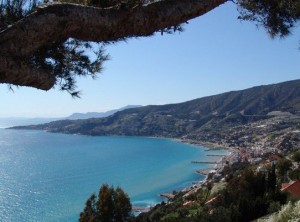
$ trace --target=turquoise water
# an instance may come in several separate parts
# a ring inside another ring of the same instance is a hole
[[[116,186],[121,186],[129,195],[134,205],[141,206],[149,206],[161,201],[158,194],[189,186],[195,181],[203,180],[203,177],[195,173],[196,169],[212,167],[208,164],[191,164],[191,160],[210,159],[205,155],[215,153],[224,153],[224,151],[209,151],[189,145],[180,143],[173,140],[136,137],[95,137],[74,135],[56,134],[39,131],[8,130],[0,129],[0,221],[11,222],[17,221],[30,222],[37,221],[41,222],[60,221],[77,221],[79,214],[83,208],[86,200],[93,192],[97,192],[102,183],[106,183]]]

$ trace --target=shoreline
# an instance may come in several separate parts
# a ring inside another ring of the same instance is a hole
[[[183,138],[177,137],[173,137],[155,136],[137,136],[139,137],[143,137],[152,138],[156,139],[157,138],[173,140],[181,143],[198,146],[198,147],[205,148],[208,150],[219,150],[234,149],[223,143],[219,144],[221,143],[210,142],[198,140]]]
[[[223,150],[232,149],[224,144],[220,144],[211,142],[207,142],[196,140],[180,138],[181,139],[176,139],[179,141],[183,143],[199,146],[206,148],[209,150]]]
[[[218,160],[214,161],[215,163],[212,167],[208,168],[205,168],[197,170],[194,172],[205,177],[201,180],[199,180],[194,182],[190,185],[186,187],[179,189],[178,188],[178,192],[185,192],[184,196],[196,192],[200,189],[206,184],[208,177],[209,172],[213,170],[218,173],[222,171],[223,169],[224,161],[225,161],[229,160],[232,156],[234,152],[234,149],[226,146],[224,148],[222,145],[214,143],[197,141],[197,140],[184,139],[180,138],[157,137],[148,137],[151,138],[157,138],[173,140],[184,144],[194,145],[195,147],[203,149],[206,151],[223,150],[228,152],[226,154],[222,154]],[[155,205],[160,204],[159,202],[152,206],[142,208],[133,205],[133,210],[134,212],[139,214],[141,213],[150,211]],[[162,193],[158,194],[162,199],[162,201],[167,200],[166,202],[168,202],[173,198],[167,198],[171,196],[171,195],[174,196],[172,192],[165,192],[167,193]],[[208,173],[201,173],[201,171],[206,172]],[[214,155],[215,157],[220,155],[216,154],[218,155]],[[193,161],[191,161],[191,164],[193,164]]]
[[[222,162],[224,157],[226,157],[226,158],[231,155],[230,148],[220,145],[220,144],[204,142],[195,140],[180,138],[175,138],[161,137],[156,136],[152,137],[147,138],[160,139],[158,138],[172,140],[180,143],[192,145],[196,147],[196,148],[200,148],[208,151],[213,150],[217,151],[218,150],[222,150],[227,151],[226,156],[218,158],[219,159],[215,161],[213,161],[217,163],[209,167],[200,170],[211,170],[214,168],[219,168],[219,166]],[[183,192],[187,194],[189,194],[189,192],[195,192],[203,187],[207,181],[208,177],[207,175],[196,172],[199,170],[197,170],[193,172],[201,175],[205,177],[204,178],[200,180],[200,178],[190,184],[183,187],[174,187],[176,188],[173,190],[177,190],[177,192]],[[149,206],[144,207],[140,207],[135,205],[132,205],[132,211],[138,213],[146,212],[150,210],[151,208],[165,200],[167,199],[161,197],[161,201],[154,203]],[[170,190],[165,193],[173,193]],[[129,137],[127,136],[116,136],[119,137]],[[159,193],[156,195],[161,196]],[[136,137],[138,136],[134,136],[132,137]],[[42,130],[37,130],[40,131]],[[64,134],[66,133],[61,133]],[[140,136],[143,137],[145,136]]]

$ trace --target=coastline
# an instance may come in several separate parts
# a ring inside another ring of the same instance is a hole
[[[232,148],[230,148],[227,146],[223,146],[219,144],[208,142],[204,142],[195,140],[178,138],[158,137],[148,137],[151,138],[159,138],[173,140],[181,143],[193,145],[198,148],[204,149],[205,151],[216,150],[222,150],[227,151],[226,154],[222,154],[218,160],[217,160],[213,162],[217,162],[211,167],[197,170],[194,172],[201,175],[205,177],[203,179],[191,184],[190,185],[179,190],[180,192],[184,192],[186,194],[183,196],[187,196],[201,189],[206,185],[210,171],[214,171],[218,173],[222,172],[224,163],[230,159],[234,153]],[[152,206],[141,208],[142,207],[133,206],[133,211],[138,214],[149,211],[159,202]],[[168,191],[170,192],[157,194],[162,198],[163,202],[164,200],[168,202],[172,200],[171,196],[174,196],[172,192]],[[192,161],[191,159],[191,164],[193,164]],[[213,155],[216,156],[220,156],[218,155]],[[210,155],[205,155],[208,156]]]
[[[203,147],[209,150],[220,150],[233,149],[226,144],[222,143],[221,144],[219,143],[203,141],[198,140],[190,139],[179,137],[178,138],[174,137],[155,136],[154,136],[140,136],[140,137],[157,138],[173,140],[179,142],[192,145],[199,146]]]
[[[105,183],[106,181],[101,182],[101,178],[118,177],[128,172],[127,169],[122,167],[122,173],[119,167],[114,167],[116,170],[116,174],[111,174],[110,171],[105,170],[103,175],[97,172],[97,175],[93,173],[95,168],[94,166],[87,169],[90,171],[82,171],[84,168],[79,165],[82,162],[78,159],[86,159],[89,161],[83,166],[86,166],[91,163],[94,163],[100,166],[108,158],[103,158],[103,161],[99,161],[99,157],[101,157],[102,153],[98,153],[100,144],[106,144],[106,140],[102,138],[75,136],[72,136],[64,134],[59,135],[51,133],[45,133],[42,131],[7,131],[2,135],[13,135],[6,138],[20,138],[20,140],[15,139],[14,144],[15,150],[19,149],[23,152],[25,143],[28,148],[28,152],[20,157],[24,160],[23,169],[29,172],[35,172],[33,168],[30,164],[26,164],[33,154],[44,155],[47,159],[47,164],[51,161],[56,164],[55,167],[49,167],[53,164],[45,165],[45,161],[42,161],[40,157],[35,159],[44,167],[37,167],[38,172],[44,169],[51,170],[59,169],[64,169],[68,170],[66,176],[57,177],[56,171],[48,171],[50,176],[51,181],[58,181],[50,185],[54,187],[58,187],[58,193],[62,189],[67,196],[67,199],[63,196],[62,200],[56,202],[56,197],[52,196],[52,195],[44,197],[47,193],[36,194],[37,198],[41,197],[48,201],[49,196],[49,202],[54,203],[53,208],[55,212],[59,212],[61,215],[65,215],[64,212],[60,212],[61,207],[59,207],[58,203],[64,203],[63,201],[73,198],[73,193],[76,192],[81,193],[75,196],[83,198],[77,201],[80,205],[75,215],[83,209],[83,205],[90,194],[92,192],[99,188],[99,183]],[[124,147],[126,143],[122,140],[116,140],[120,142],[115,144],[119,147],[110,155],[119,154],[122,150],[125,152],[130,154],[126,160],[131,163],[132,154],[134,154],[140,151],[142,156],[151,162],[147,166],[151,166],[156,164],[156,161],[165,162],[166,170],[170,165],[167,161],[163,161],[169,156],[176,155],[175,157],[171,157],[170,163],[174,163],[174,170],[172,170],[173,174],[164,174],[165,176],[159,178],[166,179],[168,175],[172,180],[169,186],[167,181],[161,184],[166,185],[166,189],[162,189],[154,188],[150,195],[147,194],[154,184],[150,184],[157,181],[149,177],[143,177],[144,172],[145,170],[138,165],[132,165],[132,167],[130,168],[143,173],[138,175],[137,180],[143,180],[147,182],[144,188],[146,194],[139,199],[145,202],[141,203],[146,205],[143,206],[152,206],[163,201],[161,198],[157,197],[159,193],[167,191],[167,192],[171,192],[174,187],[178,192],[181,188],[192,186],[192,183],[204,178],[194,173],[198,166],[189,162],[195,158],[208,154],[202,150],[205,150],[190,146],[180,146],[180,144],[174,141],[165,142],[161,141],[161,142],[149,141],[150,144],[153,142],[153,145],[148,146],[149,152],[145,152],[144,149],[141,149],[141,145],[145,145],[144,140],[137,140],[137,147],[130,152]],[[176,167],[177,165],[176,160],[178,156],[183,162],[187,169],[181,172],[180,178],[182,176],[183,182],[177,183],[176,178],[178,172]],[[33,215],[38,218],[41,213],[36,216],[34,212],[42,212],[43,204],[37,204],[37,206],[33,208],[28,207],[26,211]],[[20,187],[27,186],[31,183],[31,180],[23,180],[21,176],[27,177],[26,173],[19,176],[14,177],[20,179],[21,183],[18,183]],[[133,174],[128,175],[122,181],[129,181],[127,187],[137,184],[129,177]],[[79,190],[83,187],[83,185],[77,186],[79,183],[73,182],[75,177],[75,181],[83,181],[82,184],[86,181],[90,181],[86,186],[84,185],[84,191]],[[148,158],[147,154],[154,153],[154,150],[158,155],[152,159]],[[39,145],[48,143],[45,142],[49,142],[49,148],[45,149]],[[38,190],[44,189],[37,186],[45,183],[37,183],[34,189]],[[118,185],[118,179],[114,179],[110,184]],[[186,152],[192,154],[185,157],[180,158],[182,152],[184,156]],[[157,167],[156,175],[160,173],[163,168]],[[10,142],[3,146],[10,150]],[[62,182],[69,185],[68,186],[60,187]],[[138,187],[138,189],[129,188],[138,194],[136,191],[142,187]],[[85,154],[89,154],[89,158],[84,158],[83,152]],[[111,151],[113,147],[110,145],[106,150]],[[106,161],[109,163],[120,162],[118,161]],[[162,149],[164,146],[171,147],[167,149]],[[160,150],[164,150],[166,151],[160,154]],[[156,148],[152,146],[155,144],[158,149],[153,149]],[[48,182],[47,178],[41,180]],[[89,145],[89,148],[84,147],[84,145]],[[70,150],[75,151],[70,155]],[[72,176],[74,171],[77,176]],[[113,137],[110,141],[116,141]],[[92,152],[86,152],[87,148]],[[23,217],[22,212],[18,216]],[[10,152],[4,152],[9,155],[10,155]],[[135,197],[138,206],[138,199]],[[121,144],[124,148],[119,148]],[[70,158],[66,162],[66,157]],[[79,164],[74,164],[77,160]],[[121,165],[126,165],[123,161]],[[185,183],[183,178],[187,178]],[[119,156],[123,158],[125,156],[121,155]],[[72,169],[74,165],[76,170]],[[92,162],[88,159],[92,158]],[[191,178],[187,176],[191,174]],[[48,221],[46,217],[44,221]],[[168,155],[173,152],[175,152],[171,155]],[[11,169],[8,164],[8,169]],[[86,172],[91,172],[86,175]],[[177,149],[174,151],[173,147]],[[103,169],[103,167],[96,168]],[[65,171],[60,170],[61,173]],[[7,193],[3,196],[6,197]],[[162,144],[161,148],[159,144]],[[64,149],[60,148],[64,146]],[[160,159],[157,157],[163,157]],[[150,169],[149,167],[144,169]],[[37,174],[31,174],[35,176]],[[96,176],[100,174],[100,177]],[[121,186],[125,188],[125,185]],[[22,219],[18,220],[22,222]],[[26,170],[27,168],[31,170]],[[67,163],[67,165],[63,164]],[[24,186],[22,182],[24,182]]]
[[[210,143],[186,139],[178,138],[158,137],[148,137],[151,138],[155,138],[155,139],[159,138],[171,140],[178,142],[195,146],[196,148],[200,148],[206,150],[228,150],[228,147],[223,147],[218,144]],[[194,183],[192,183],[183,188],[179,189],[177,188],[179,187],[174,187],[179,191],[184,192],[189,195],[189,192],[195,192],[200,189],[206,184],[208,177],[208,176],[204,174],[200,174],[204,176],[204,178],[200,180],[200,178]],[[145,212],[155,206],[155,205],[161,203],[159,202],[158,202],[154,204],[148,207],[149,206],[142,208],[144,207],[133,206],[133,209],[136,213],[137,211],[140,213]],[[217,163],[213,165],[212,165],[206,170],[210,170],[213,168],[217,168],[224,158],[222,157],[216,161]],[[167,192],[172,193],[172,189]],[[227,156],[230,155],[230,151],[227,155]],[[195,173],[199,173],[196,170]],[[158,192],[157,195],[161,195]],[[164,201],[163,197],[161,200]]]
[[[176,139],[179,141],[183,143],[195,145],[197,146],[201,146],[206,148],[210,150],[223,150],[230,149],[230,147],[228,147],[228,146],[224,144],[220,144],[211,142],[207,142],[196,140],[189,139],[183,138],[179,139]]]

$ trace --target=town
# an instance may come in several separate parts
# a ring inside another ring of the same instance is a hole
[[[176,212],[184,212],[185,216],[193,218],[193,213],[197,212],[199,215],[199,207],[203,217],[205,209],[208,210],[208,214],[212,221],[216,221],[216,213],[222,204],[226,203],[226,197],[230,192],[231,186],[236,186],[236,193],[240,188],[241,184],[231,184],[237,179],[252,184],[246,178],[261,178],[263,182],[260,185],[264,191],[263,198],[268,195],[274,196],[266,202],[271,203],[268,211],[274,217],[279,216],[275,212],[281,210],[281,204],[286,201],[295,201],[300,199],[300,115],[292,114],[285,112],[272,112],[267,118],[247,124],[221,130],[214,134],[202,134],[201,137],[190,139],[186,136],[181,141],[197,145],[202,145],[211,149],[227,149],[228,155],[220,155],[220,160],[212,168],[196,171],[198,173],[206,176],[206,179],[195,184],[178,192],[163,194],[161,196],[167,198],[167,204],[156,206],[147,213],[142,214],[141,218],[145,218],[145,215],[152,215],[156,212],[164,211],[164,218],[176,218],[176,214],[167,214],[169,208]],[[256,219],[262,215],[260,213],[238,218],[246,221]],[[257,184],[253,185],[255,193],[260,189]],[[273,188],[268,187],[272,181],[272,174],[275,180],[273,178]],[[161,218],[160,217],[159,221],[169,221]],[[197,164],[197,161],[192,161],[193,164]],[[230,221],[233,220],[227,215]],[[281,202],[285,197],[285,201]],[[252,201],[250,197],[249,202]]]

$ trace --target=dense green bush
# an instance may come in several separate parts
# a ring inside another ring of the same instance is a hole
[[[128,196],[122,189],[118,187],[115,190],[114,187],[110,187],[106,184],[101,186],[98,197],[93,193],[87,201],[84,210],[80,214],[79,222],[125,222],[130,221],[132,217],[131,213],[132,207]]]

